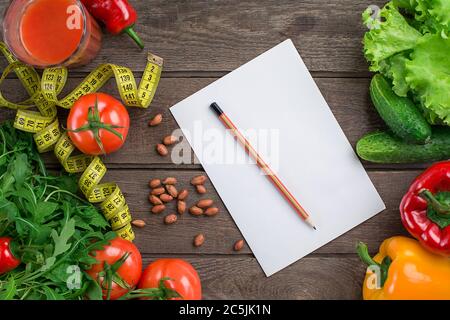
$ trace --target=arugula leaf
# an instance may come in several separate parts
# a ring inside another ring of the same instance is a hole
[[[8,222],[13,222],[18,215],[19,211],[15,203],[11,202],[4,198],[0,198],[0,219],[4,219],[10,221]]]
[[[92,206],[89,206],[85,207],[81,207],[77,208],[77,215],[80,219],[80,225],[82,221],[89,225],[91,231],[94,228],[99,229],[103,229],[110,225],[109,224],[102,214],[101,216],[96,209]]]
[[[42,223],[46,217],[47,217],[54,213],[57,208],[58,208],[58,204],[53,202],[48,201],[48,202],[41,201],[40,203],[39,201],[35,207],[34,216],[34,220],[39,223]]]
[[[53,245],[48,243],[49,238],[51,233],[54,229],[47,225],[39,225],[39,233],[34,233],[34,231],[31,235],[32,237],[32,241],[34,245],[44,245],[44,250],[47,248],[51,247],[53,250]]]
[[[78,190],[78,183],[75,175],[71,175],[63,173],[54,180],[53,185],[63,190],[69,191],[70,192],[76,194]]]
[[[43,289],[46,299],[47,300],[65,300],[64,297],[51,288],[47,286],[44,286]]]
[[[89,277],[89,285],[85,293],[87,298],[90,300],[103,300],[103,293],[102,289],[97,281],[88,276],[86,277]]]
[[[52,256],[46,259],[45,265],[41,268],[42,272],[47,270],[54,265],[58,256],[68,251],[72,246],[67,242],[71,239],[75,232],[75,219],[70,219],[63,227],[59,235],[54,229],[51,233],[51,236],[54,242],[54,251]]]
[[[10,121],[0,123],[0,236],[7,236],[13,238],[21,255],[22,265],[12,272],[0,276],[0,297],[15,299],[83,299],[90,283],[83,272],[82,279],[82,287],[78,290],[69,290],[66,281],[68,280],[67,267],[75,265],[85,269],[98,262],[90,255],[93,250],[100,249],[117,235],[112,232],[106,232],[111,229],[104,217],[95,207],[77,196],[77,176],[64,173],[56,176],[48,174],[34,143],[32,135],[15,129]],[[94,297],[102,299],[98,292]]]
[[[4,288],[5,289],[0,289],[0,300],[12,300],[16,294],[17,291],[16,284],[14,277],[11,277]]]
[[[16,155],[14,162],[11,164],[12,168],[12,174],[15,179],[16,188],[21,187],[24,183],[27,178],[31,175],[31,168],[28,162],[28,158],[26,154],[21,153]]]
[[[48,279],[56,283],[66,283],[67,280],[70,275],[70,274],[66,272],[71,265],[69,262],[65,262],[60,264],[51,270],[51,271],[46,273],[45,276]]]
[[[17,217],[15,220],[16,230],[19,237],[37,237],[43,232],[43,227],[40,225],[35,223],[27,218]]]

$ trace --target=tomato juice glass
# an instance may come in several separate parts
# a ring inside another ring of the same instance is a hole
[[[90,62],[98,53],[101,47],[101,29],[79,0],[13,0],[5,13],[3,24],[3,37],[8,47],[17,59],[29,65],[39,68],[59,66],[72,67],[84,65]]]

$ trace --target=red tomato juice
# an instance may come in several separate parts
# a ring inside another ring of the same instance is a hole
[[[53,65],[60,64],[69,58],[78,48],[83,37],[84,21],[80,8],[76,6],[76,0],[36,0],[29,4],[25,10],[20,23],[20,34],[23,45],[27,52],[36,59],[46,64]]]

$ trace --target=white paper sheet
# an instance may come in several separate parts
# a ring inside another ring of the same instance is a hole
[[[171,111],[215,187],[267,276],[272,275],[385,209],[385,205],[370,180],[299,55],[291,40],[287,40],[265,53],[172,107]],[[257,147],[264,144],[264,139],[247,136],[259,153],[276,167],[278,176],[311,216],[317,227],[316,232],[302,220],[254,164],[231,163],[230,158],[222,164],[216,147],[224,145],[220,152],[245,157],[245,152],[237,144],[208,106],[215,101],[241,130],[257,129],[268,131],[272,141],[276,141],[278,136],[279,143],[266,143],[269,147]]]

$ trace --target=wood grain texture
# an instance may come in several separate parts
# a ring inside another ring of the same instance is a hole
[[[119,166],[128,165],[148,166],[153,165],[168,165],[172,163],[170,157],[160,157],[155,150],[155,145],[160,142],[167,135],[179,128],[169,110],[171,106],[189,96],[217,79],[211,78],[163,78],[161,82],[154,101],[149,109],[130,108],[130,113],[132,130],[130,130],[129,137],[123,149],[119,152],[106,157],[106,163]],[[366,133],[383,127],[382,121],[369,101],[368,88],[369,80],[358,78],[317,78],[316,82],[353,147],[359,138]],[[6,97],[13,101],[18,101],[25,96],[21,90],[17,90],[20,81],[8,78],[2,86],[2,91]],[[148,128],[148,120],[157,113],[163,113],[163,122],[159,127]],[[115,83],[111,80],[101,91],[118,95]],[[70,78],[65,91],[66,93],[82,80]],[[59,112],[62,122],[66,118],[67,112],[59,107]],[[6,113],[2,111],[0,115],[0,119],[14,116],[12,112]],[[190,147],[188,152],[193,153]]]
[[[370,170],[369,175],[386,203],[388,209],[273,276],[267,279],[246,244],[241,252],[232,251],[233,243],[242,236],[210,182],[205,183],[209,194],[200,197],[189,184],[190,178],[203,172],[199,164],[174,165],[169,157],[163,159],[153,150],[156,144],[178,127],[170,113],[169,107],[287,38],[292,39],[346,135],[353,146],[364,133],[385,127],[368,99],[369,75],[362,51],[361,39],[365,29],[361,24],[361,13],[370,4],[381,5],[387,1],[271,0],[179,0],[131,0],[140,15],[136,29],[148,46],[145,51],[139,51],[128,37],[105,36],[103,49],[98,57],[89,65],[72,71],[65,92],[75,87],[87,73],[100,63],[109,62],[130,67],[139,79],[145,66],[147,49],[165,58],[163,78],[152,106],[148,110],[130,109],[132,127],[126,145],[121,151],[104,158],[109,170],[103,181],[116,181],[125,195],[134,218],[146,220],[147,226],[142,229],[135,228],[137,237],[135,242],[143,253],[145,264],[159,257],[181,257],[191,262],[199,270],[205,299],[360,299],[364,267],[355,254],[356,241],[365,241],[373,253],[386,237],[407,234],[400,222],[398,207],[401,198],[412,180],[426,164],[395,166],[363,164]],[[179,181],[177,189],[187,188],[191,193],[187,201],[190,206],[201,198],[212,198],[221,210],[217,217],[194,217],[185,212],[176,224],[168,226],[163,223],[163,216],[175,211],[175,203],[169,204],[167,210],[161,215],[150,214],[148,181],[152,178],[163,178],[174,175]],[[2,84],[2,93],[11,100],[18,101],[25,96],[18,80],[11,77]],[[164,115],[164,122],[156,128],[148,128],[147,121],[158,112]],[[191,243],[197,233],[204,233],[207,239],[202,247],[196,249]],[[0,109],[0,121],[14,118],[14,111]],[[58,168],[55,158],[48,153],[44,157],[49,167]],[[117,94],[114,82],[110,81],[101,91]],[[68,111],[59,110],[59,115],[63,123]],[[9,0],[0,0],[0,8],[6,8]],[[6,65],[4,59],[0,59],[0,70]]]
[[[140,14],[136,29],[146,44],[146,49],[166,59],[165,70],[172,71],[230,71],[289,37],[293,40],[311,71],[342,72],[367,72],[367,66],[362,55],[361,41],[364,30],[361,21],[361,12],[371,4],[381,5],[387,1],[373,0],[354,1],[350,0],[333,1],[323,0],[245,0],[223,0],[219,1],[209,0],[148,0],[144,1],[130,0]],[[143,70],[145,63],[145,52],[140,51],[127,36],[116,37],[104,36],[103,47],[97,59],[90,65],[76,70],[81,71],[91,70],[93,65],[105,62],[121,64],[125,63],[134,70]],[[0,0],[0,8],[6,8],[9,0]]]
[[[361,299],[361,285],[366,267],[353,255],[344,255],[331,257],[307,257],[269,278],[265,277],[256,260],[250,257],[185,257],[197,270],[201,279],[204,299],[220,299],[224,300],[235,299],[255,299],[260,300],[283,299]],[[154,260],[160,256],[144,255],[144,265]]]
[[[206,195],[199,196],[189,182],[191,178],[204,172],[195,170],[182,171],[160,170],[110,170],[103,181],[116,181],[121,188],[129,204],[134,219],[141,219],[147,222],[147,226],[141,229],[135,228],[137,236],[135,242],[144,253],[153,254],[234,254],[233,249],[234,241],[243,238],[209,180],[205,185],[208,191]],[[398,208],[401,199],[410,183],[419,172],[411,171],[395,171],[381,172],[370,172],[370,176],[385,202],[388,209],[316,251],[317,254],[354,253],[357,241],[367,242],[371,250],[375,251],[383,240],[389,236],[406,234],[401,224]],[[163,221],[165,215],[176,212],[175,201],[168,204],[166,209],[163,213],[156,215],[150,213],[151,205],[148,200],[149,189],[148,180],[156,178],[163,179],[169,176],[178,178],[177,190],[188,189],[190,194],[186,201],[189,207],[193,205],[200,199],[212,198],[221,212],[215,217],[197,217],[186,213],[178,218],[177,224],[165,225]],[[199,248],[193,247],[193,237],[201,232],[206,238],[204,245]],[[247,254],[251,252],[247,245],[238,254]]]

